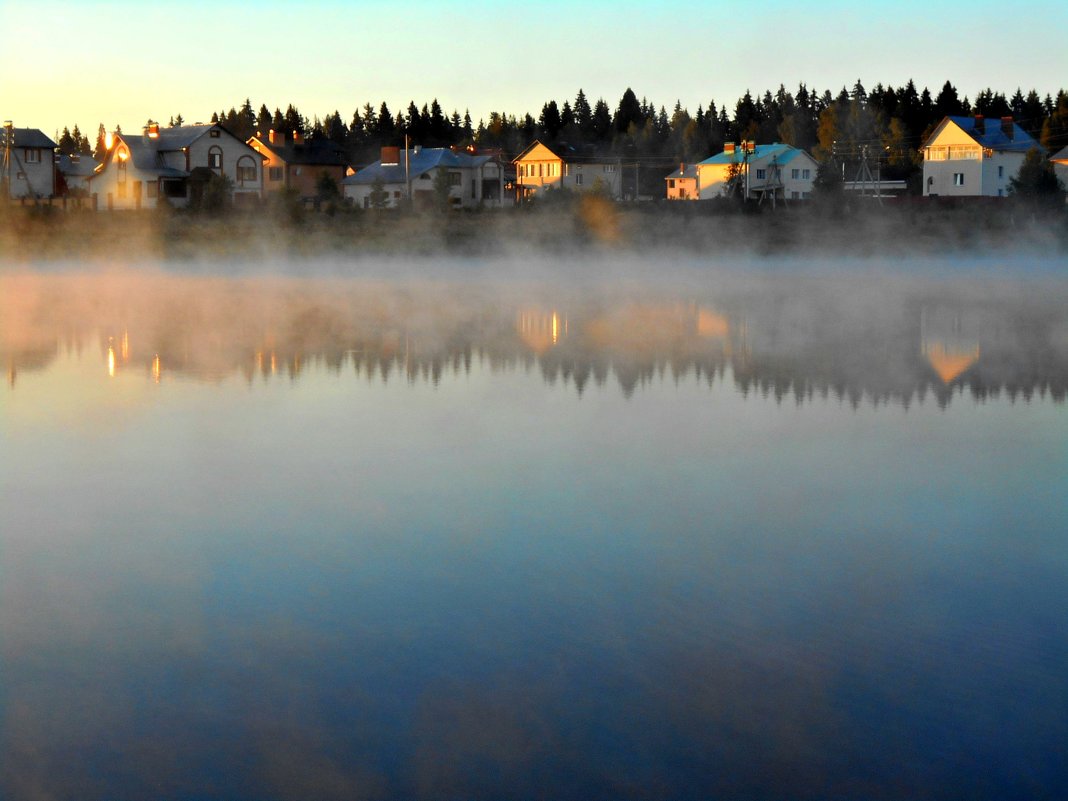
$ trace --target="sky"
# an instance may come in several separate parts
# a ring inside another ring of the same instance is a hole
[[[0,115],[21,127],[38,127],[50,135],[75,123],[92,138],[99,123],[137,131],[149,118],[166,122],[179,112],[187,122],[208,121],[212,112],[240,105],[246,97],[273,110],[293,102],[307,117],[340,111],[347,122],[356,108],[385,101],[393,112],[437,98],[446,112],[469,110],[476,123],[493,111],[537,116],[546,100],[573,100],[580,87],[592,101],[603,96],[613,111],[626,88],[670,111],[677,99],[692,112],[712,100],[731,109],[747,88],[757,93],[780,86],[837,90],[859,79],[869,89],[877,83],[899,86],[911,78],[935,94],[947,79],[969,98],[987,86],[1010,95],[1018,87],[1052,94],[1068,85],[1068,2],[1029,2],[1026,15],[1000,2],[845,2],[801,3],[772,0],[757,4],[583,0],[518,3],[507,0],[398,0],[392,3],[349,0],[306,0],[302,2],[215,0],[136,2],[129,0],[0,0],[0,46],[7,74],[0,81]]]

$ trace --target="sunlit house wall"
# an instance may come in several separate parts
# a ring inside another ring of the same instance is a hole
[[[964,117],[947,117],[939,124],[923,146],[923,195],[928,196],[959,197],[1003,197],[1008,195],[1012,179],[1017,175],[1029,149],[1038,145],[1033,139],[1009,118],[1004,120]]]

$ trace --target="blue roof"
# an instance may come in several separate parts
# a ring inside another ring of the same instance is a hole
[[[750,161],[775,158],[778,164],[786,164],[804,151],[802,151],[787,144],[775,143],[774,144],[756,145],[753,153],[749,156]],[[724,151],[699,163],[703,165],[723,165],[741,162],[743,155],[739,148],[733,153],[729,154]]]
[[[409,151],[409,175],[414,179],[427,172],[438,167],[469,168],[478,167],[490,160],[491,156],[473,156],[466,153],[457,153],[448,148],[424,148],[417,151],[413,149]],[[342,184],[349,185],[370,184],[378,180],[385,184],[405,183],[405,174],[404,151],[400,150],[398,164],[384,164],[379,160],[343,180]]]
[[[1011,137],[1006,135],[1002,120],[998,118],[990,118],[983,120],[981,131],[976,117],[962,117],[953,116],[945,118],[951,121],[978,142],[982,147],[1000,151],[1025,152],[1033,148],[1040,148],[1039,144],[1025,131],[1014,122],[1006,120],[1012,133]]]

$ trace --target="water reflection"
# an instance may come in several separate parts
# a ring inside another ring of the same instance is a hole
[[[281,376],[296,381],[310,364],[387,382],[395,372],[412,381],[439,381],[443,375],[469,373],[473,362],[495,370],[537,369],[548,383],[560,381],[581,393],[590,380],[601,386],[612,379],[627,397],[648,381],[691,377],[711,383],[728,375],[739,391],[803,403],[817,395],[860,402],[907,404],[931,396],[943,406],[962,391],[977,400],[1004,392],[1013,398],[1048,393],[1057,403],[1064,400],[1068,370],[1068,324],[1063,287],[986,283],[980,293],[967,281],[883,281],[875,288],[842,286],[842,279],[816,280],[774,276],[755,281],[719,276],[705,288],[563,291],[541,286],[478,287],[459,283],[210,279],[175,276],[6,276],[0,277],[0,353],[12,389],[20,373],[45,369],[57,355],[100,342],[109,376],[139,366],[157,382],[168,375],[215,381],[239,371],[248,380]]]
[[[1066,783],[1068,664],[1064,385],[1068,335],[1064,286],[1058,283],[734,275],[650,287],[411,281],[222,279],[160,275],[6,275],[0,278],[0,353],[10,378],[0,397],[0,794],[7,799],[540,799],[785,799],[1054,797]],[[1013,406],[1008,395],[1046,399]]]

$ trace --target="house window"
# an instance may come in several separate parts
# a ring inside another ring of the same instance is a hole
[[[564,175],[565,177],[570,175],[571,173],[571,165],[565,163],[564,168]]]
[[[675,189],[676,187],[676,183],[674,179],[669,179],[668,183],[669,189]]]
[[[255,182],[257,177],[256,165],[250,156],[242,156],[239,160],[236,166],[236,175],[238,183]]]
[[[451,171],[448,173],[449,185],[450,187],[462,185],[462,174],[458,171]]]
[[[948,155],[950,160],[978,160],[980,157],[979,147],[967,145],[950,145]]]
[[[120,160],[117,165],[117,180],[119,184],[125,184],[127,177],[127,169],[125,160]]]
[[[809,180],[811,177],[811,169],[802,169],[802,180]]]
[[[219,138],[220,136],[220,130],[218,129],[213,128],[210,132],[209,134],[210,138]]]
[[[953,185],[960,187],[964,186],[964,173],[953,173]]]
[[[146,194],[149,199],[156,199],[158,196],[158,183],[155,181],[147,181],[146,184]]]
[[[999,164],[998,169],[998,178],[1003,180],[1004,176],[1004,166]]]
[[[222,150],[214,146],[208,153],[208,168],[215,170],[222,170]]]
[[[683,188],[681,189],[680,190],[679,195],[680,199],[684,199],[687,197],[687,193],[685,189]]]
[[[281,181],[283,178],[283,168],[281,167],[273,166],[269,168],[269,181]]]
[[[800,180],[800,169],[792,169],[791,174],[791,178],[794,180]]]
[[[370,208],[370,196],[368,195],[363,198],[363,208],[367,209]]]
[[[583,183],[583,175],[580,173],[578,173],[575,178],[575,181],[576,185],[582,185]]]
[[[766,177],[766,169],[756,169],[756,178],[759,180],[764,180]]]
[[[791,199],[795,200],[800,199],[800,193],[797,191],[792,191],[791,194]]]
[[[603,172],[610,173],[614,173],[616,170],[616,164],[606,164],[603,168]]]
[[[40,151],[36,149],[29,149],[25,151],[25,159],[26,163],[32,164],[40,162]]]
[[[126,198],[127,194],[127,183],[124,181],[117,184],[117,196],[121,199]]]

